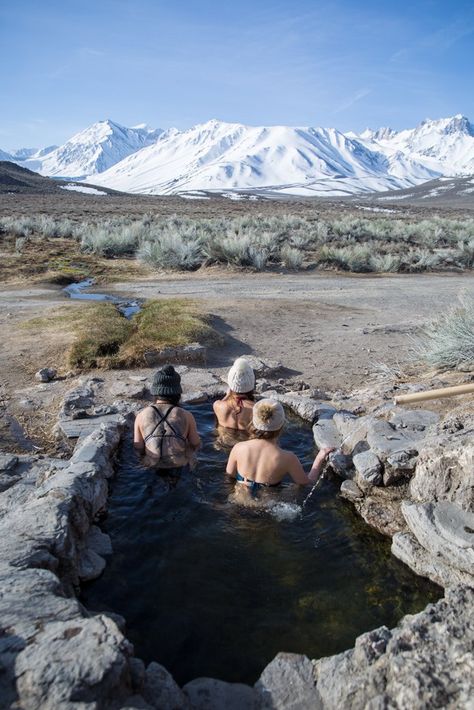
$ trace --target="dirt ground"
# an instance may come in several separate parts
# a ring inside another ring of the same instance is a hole
[[[198,300],[212,316],[213,326],[225,336],[225,344],[209,354],[209,366],[227,368],[235,356],[247,353],[279,361],[310,384],[331,389],[351,389],[363,385],[369,376],[381,367],[398,368],[408,361],[417,331],[428,320],[450,306],[463,290],[474,291],[474,275],[438,275],[350,276],[314,273],[292,275],[233,273],[220,270],[210,270],[195,275],[163,276],[106,286],[107,293],[144,298],[183,296]],[[62,349],[68,344],[61,341],[61,332],[50,342],[32,327],[19,327],[22,322],[45,315],[58,306],[81,307],[80,303],[69,300],[58,286],[34,285],[29,288],[4,285],[0,292],[0,324],[3,335],[0,347],[1,380],[7,388],[28,385],[36,367],[49,365],[62,366]]]
[[[410,370],[410,354],[420,328],[431,318],[450,306],[462,291],[474,292],[474,274],[438,274],[378,276],[370,275],[351,276],[318,273],[294,274],[263,274],[237,273],[224,270],[208,270],[190,275],[163,275],[98,287],[98,291],[142,298],[165,298],[179,295],[197,300],[212,317],[212,324],[224,337],[224,344],[209,352],[208,365],[223,375],[237,355],[251,354],[280,362],[287,368],[286,377],[303,380],[310,385],[331,393],[338,391],[349,392],[372,382],[382,373]],[[55,314],[59,308],[83,308],[84,302],[70,300],[59,286],[43,284],[22,285],[4,284],[0,289],[0,439],[3,445],[11,443],[11,423],[7,414],[12,411],[22,424],[48,436],[64,391],[74,385],[69,377],[47,386],[35,383],[34,374],[38,367],[51,366],[66,374],[65,354],[71,343],[71,335],[59,327],[46,330],[35,324],[35,319]],[[22,421],[22,402],[27,402],[33,388],[44,390],[41,407],[27,413]],[[121,376],[110,371],[106,378]]]

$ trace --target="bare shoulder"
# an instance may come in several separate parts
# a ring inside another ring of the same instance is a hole
[[[150,413],[151,407],[151,405],[148,405],[139,411],[136,415],[136,419],[137,421],[141,421],[147,413]]]
[[[299,460],[296,454],[290,451],[284,450],[282,450],[282,453],[285,459],[286,464],[291,466],[298,462],[299,462]]]
[[[227,403],[222,400],[215,400],[213,404],[213,408],[215,412],[220,411],[225,411],[223,410],[227,408]]]

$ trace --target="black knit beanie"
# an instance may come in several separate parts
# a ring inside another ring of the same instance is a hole
[[[150,391],[153,395],[165,397],[180,395],[182,392],[181,383],[181,378],[172,365],[166,365],[160,370],[156,372]]]

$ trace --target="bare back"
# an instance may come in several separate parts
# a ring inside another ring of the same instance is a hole
[[[296,455],[282,449],[273,441],[258,439],[253,439],[235,445],[231,452],[226,470],[228,474],[235,477],[238,473],[247,480],[266,485],[277,485],[288,473],[296,483],[307,485],[308,479]]]
[[[231,401],[224,399],[214,402],[213,407],[219,426],[221,426],[229,429],[246,430],[251,422],[254,403],[251,399],[242,399],[239,407],[235,406]]]

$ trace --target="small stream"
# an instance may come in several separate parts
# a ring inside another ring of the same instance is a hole
[[[113,303],[117,308],[126,318],[130,318],[135,314],[139,312],[141,308],[141,303],[139,299],[127,300],[113,295],[93,292],[88,290],[94,285],[94,280],[90,278],[80,282],[72,283],[63,289],[66,294],[72,299],[93,301],[108,302]]]
[[[417,612],[442,595],[440,588],[416,574],[390,554],[390,540],[366,526],[349,503],[338,496],[339,483],[325,479],[302,510],[308,490],[287,483],[280,488],[264,491],[264,497],[250,502],[247,492],[230,481],[224,473],[228,450],[217,438],[210,404],[190,406],[204,441],[197,469],[176,483],[140,465],[129,437],[123,442],[103,528],[111,537],[114,551],[101,578],[84,586],[82,599],[89,609],[116,611],[127,619],[127,634],[134,645],[136,654],[147,663],[154,660],[164,665],[181,685],[196,677],[213,677],[232,682],[254,683],[264,668],[279,651],[303,653],[314,659],[351,648],[357,635],[384,624],[393,628],[404,614]],[[294,451],[309,469],[315,452],[311,428],[298,420],[290,420],[282,437],[282,445]]]

